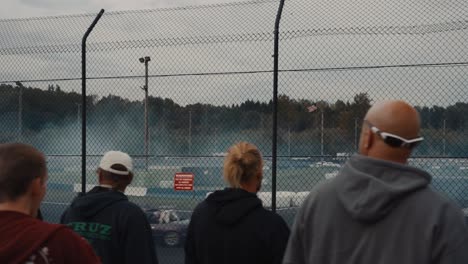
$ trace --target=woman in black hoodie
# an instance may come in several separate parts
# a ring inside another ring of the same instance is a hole
[[[241,142],[230,147],[224,162],[224,178],[230,187],[210,194],[205,200],[197,206],[192,216],[188,230],[187,239],[185,247],[185,264],[192,264],[233,263],[254,264],[280,264],[282,260],[289,234],[289,228],[280,216],[263,208],[262,203],[256,194],[261,189],[263,161],[260,153],[256,146],[246,142]]]

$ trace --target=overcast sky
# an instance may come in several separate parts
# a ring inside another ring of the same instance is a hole
[[[143,67],[137,60],[142,56],[152,56],[149,73],[153,75],[190,74],[221,72],[260,71],[272,69],[272,34],[278,0],[258,0],[259,3],[205,8],[162,11],[129,12],[122,14],[113,14],[109,11],[148,9],[233,2],[227,0],[2,0],[1,19],[90,13],[90,16],[78,16],[49,19],[0,21],[0,81],[30,80],[26,85],[45,89],[51,83],[61,85],[64,90],[80,90],[80,81],[58,81],[36,82],[31,80],[46,80],[81,77],[80,41],[83,34],[101,7],[107,11],[88,40],[88,77],[135,76],[139,78],[92,80],[88,81],[88,93],[104,96],[110,93],[137,100],[143,99],[141,91]],[[464,0],[287,0],[283,17],[280,68],[286,70],[395,65],[468,62],[468,1]],[[352,100],[353,94],[367,92],[375,99],[402,98],[419,105],[445,105],[468,100],[468,78],[466,66],[450,67],[394,68],[367,70],[343,70],[285,73],[280,76],[280,92],[295,98],[315,100]],[[150,95],[171,98],[181,104],[201,103],[224,104],[240,103],[248,99],[267,101],[271,99],[272,74],[266,73],[247,75],[197,76],[170,78],[150,78]]]
[[[97,12],[102,8],[108,11],[135,10],[140,9],[149,9],[173,7],[192,5],[200,5],[231,2],[234,0],[1,0],[0,18],[4,19],[13,18],[36,17],[41,16],[51,16]],[[237,0],[238,2],[243,0]]]

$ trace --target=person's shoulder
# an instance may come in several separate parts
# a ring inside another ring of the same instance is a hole
[[[29,218],[28,221],[30,226],[35,226],[35,228],[39,229],[43,232],[50,232],[48,233],[56,232],[64,228],[66,228],[66,226],[60,224],[56,224],[50,223],[40,220],[33,218]]]
[[[80,242],[85,240],[70,228],[68,226],[62,225],[57,225],[53,224],[56,226],[57,230],[53,236],[52,235],[51,240],[72,240]]]
[[[64,249],[71,250],[75,247],[78,246],[87,246],[87,241],[82,237],[75,232],[70,228],[68,226],[55,224],[50,224],[48,225],[53,225],[56,229],[56,230],[52,236],[50,237],[49,242],[55,245],[57,245]]]
[[[418,192],[415,196],[418,198],[431,205],[432,209],[439,208],[441,207],[446,208],[450,210],[461,211],[461,208],[456,205],[453,201],[443,194],[435,190],[431,187],[427,187]]]
[[[280,224],[285,223],[283,218],[277,213],[269,210],[265,208],[262,207],[258,210],[262,212],[263,217],[267,218],[268,220],[269,221],[276,224]]]
[[[207,211],[210,206],[207,200],[205,199],[196,205],[191,215],[191,222],[196,222],[197,219],[206,217],[208,211]]]
[[[50,238],[47,243],[47,245],[51,252],[59,250],[62,253],[59,253],[59,259],[63,259],[65,261],[62,263],[100,263],[99,258],[95,254],[92,248],[88,242],[82,237],[66,226],[60,225],[56,225],[58,229]]]
[[[211,204],[208,199],[205,199],[197,204],[193,211],[193,215],[196,215],[204,212],[210,208],[214,208],[214,207],[211,201]]]
[[[115,205],[114,209],[118,209],[121,216],[127,216],[133,218],[137,217],[138,218],[146,218],[146,215],[144,209],[138,205],[132,202],[127,200],[128,201],[122,201]]]
[[[115,201],[109,206],[105,208],[113,212],[126,213],[128,212],[129,214],[136,213],[143,213],[143,209],[138,205],[132,202],[127,199],[122,199]]]
[[[256,226],[262,233],[269,234],[275,233],[280,234],[289,234],[290,230],[285,220],[277,213],[269,210],[262,207],[257,209],[255,213],[251,214],[250,223],[255,223],[254,226]]]
[[[138,205],[130,201],[126,200],[122,200],[116,205],[119,207],[126,210],[135,211],[139,211],[143,212],[143,209]]]
[[[194,210],[194,211],[198,211],[203,210],[211,206],[210,205],[210,204],[207,199],[204,200],[198,203]]]
[[[319,182],[316,184],[305,198],[303,203],[301,207],[305,208],[310,207],[318,200],[324,196],[335,195],[336,193],[335,186],[340,183],[338,183],[339,179],[335,178],[331,179],[329,179]]]
[[[266,225],[276,226],[281,225],[286,225],[286,223],[282,217],[277,213],[267,209],[262,206],[259,206],[252,214],[253,218],[254,218],[258,221],[265,224]],[[278,209],[276,210],[280,210],[282,209]]]
[[[428,221],[434,224],[440,225],[445,222],[456,222],[459,224],[465,224],[464,214],[461,207],[460,207],[453,201],[443,194],[436,191],[428,186],[417,191],[408,196],[403,202],[405,204],[405,208],[408,208],[414,212],[417,212],[419,216],[424,216],[424,221]]]

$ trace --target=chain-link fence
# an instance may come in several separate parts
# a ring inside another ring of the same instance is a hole
[[[424,143],[416,149],[411,163],[428,171],[434,176],[433,185],[464,208],[468,207],[468,54],[466,46],[468,38],[468,3],[464,1],[328,1],[286,0],[280,28],[279,57],[279,83],[276,175],[272,175],[273,75],[273,52],[274,26],[279,0],[265,0],[194,7],[105,13],[87,40],[87,162],[86,171],[88,188],[97,182],[95,172],[101,154],[112,149],[126,151],[135,158],[136,176],[128,193],[130,198],[150,213],[157,209],[169,211],[181,219],[190,217],[191,210],[210,192],[223,187],[222,172],[223,155],[231,144],[242,140],[256,144],[265,156],[264,181],[260,195],[266,207],[271,207],[271,196],[276,197],[276,210],[291,225],[297,208],[315,184],[335,175],[350,154],[356,152],[363,116],[372,103],[382,99],[401,98],[417,106],[422,116]],[[42,206],[45,219],[56,223],[65,208],[81,188],[81,115],[83,108],[81,97],[81,38],[95,17],[92,15],[0,20],[0,142],[22,141],[33,144],[47,154],[49,170],[48,194]],[[159,235],[159,258],[166,263],[182,263],[183,228],[177,228],[170,238]],[[173,177],[178,172],[192,172],[195,176],[194,191],[173,191]],[[145,104],[149,108],[145,119]]]

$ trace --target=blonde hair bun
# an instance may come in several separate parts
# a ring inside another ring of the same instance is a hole
[[[224,170],[223,172],[225,181],[233,188],[240,188],[242,183],[249,182],[252,178],[256,176],[258,172],[262,169],[263,164],[262,157],[260,152],[256,146],[250,143],[246,142],[240,142],[235,144],[229,148],[228,153],[224,161]]]

